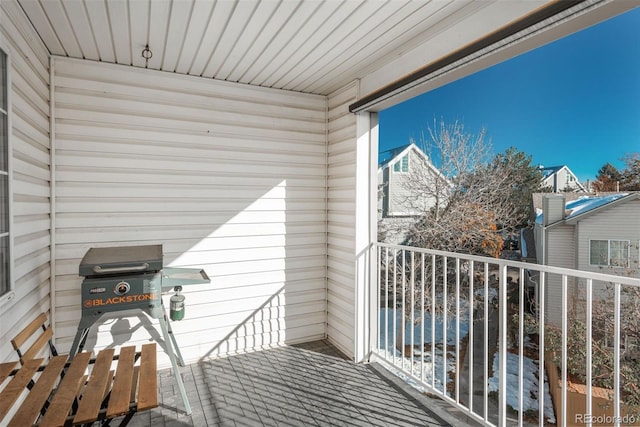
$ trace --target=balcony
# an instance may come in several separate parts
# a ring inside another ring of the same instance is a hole
[[[325,340],[206,360],[180,369],[194,413],[186,416],[170,370],[160,373],[160,406],[156,410],[136,415],[132,425],[151,426],[159,422],[199,425],[384,425],[639,425],[638,414],[628,407],[631,385],[625,373],[638,362],[632,358],[636,351],[628,330],[630,291],[640,290],[640,280],[636,279],[510,261],[378,243],[372,249],[373,264],[371,294],[370,363],[356,365]],[[601,304],[605,288],[611,288],[613,300],[604,300],[612,321],[605,352],[611,352],[611,386],[605,396],[609,407],[602,406],[602,388],[596,385],[602,374],[602,348]],[[582,357],[583,376],[575,374],[576,325],[584,325]],[[575,413],[577,377],[585,378],[580,413]],[[549,310],[557,303],[561,310]],[[557,289],[560,301],[554,301]]]

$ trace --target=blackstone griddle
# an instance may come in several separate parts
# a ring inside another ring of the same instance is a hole
[[[162,245],[148,245],[143,246],[92,248],[84,255],[79,267],[79,275],[84,277],[81,287],[81,296],[82,316],[69,355],[70,360],[83,349],[90,327],[106,313],[122,312],[134,309],[140,309],[159,322],[163,335],[166,351],[170,358],[177,383],[181,393],[187,414],[192,413],[178,368],[185,365],[170,324],[162,299],[162,293],[174,290],[179,290],[186,285],[211,283],[209,278],[202,269],[163,267],[163,252]]]

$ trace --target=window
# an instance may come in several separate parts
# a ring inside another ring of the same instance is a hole
[[[621,240],[590,240],[590,265],[624,267],[629,267],[630,253],[630,242]]]
[[[11,290],[10,281],[10,259],[9,208],[9,168],[8,164],[9,152],[8,140],[9,136],[8,125],[8,58],[6,53],[0,49],[0,297]]]
[[[408,172],[409,167],[408,166],[409,161],[408,154],[407,154],[400,159],[402,160],[397,161],[394,165],[394,172],[401,172],[405,173]]]

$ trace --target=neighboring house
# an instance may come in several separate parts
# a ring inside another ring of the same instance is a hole
[[[426,154],[414,142],[406,145],[379,153],[378,182],[378,218],[417,216],[436,205],[435,186],[437,180],[449,186],[448,181],[431,162]],[[435,185],[431,188],[426,188],[431,181]]]
[[[564,194],[543,196],[543,207],[536,220],[535,229],[536,255],[538,264],[620,275],[640,277],[638,269],[640,257],[640,193],[616,193],[603,196],[586,196],[567,202]],[[559,320],[562,306],[560,276],[550,275],[546,278],[547,288],[545,306],[548,319],[556,324]],[[582,296],[580,283],[569,283],[569,298],[574,300]]]
[[[400,244],[405,241],[407,233],[421,214],[435,206],[437,199],[436,194],[441,198],[446,196],[446,187],[450,186],[449,182],[431,162],[426,154],[414,142],[380,153],[378,161],[378,198],[377,202],[378,222],[378,235],[380,240],[387,243]]]
[[[584,186],[579,181],[575,174],[566,165],[549,167],[545,167],[541,165],[539,167],[543,174],[543,187],[550,187],[554,193],[563,192],[585,192],[586,190]]]

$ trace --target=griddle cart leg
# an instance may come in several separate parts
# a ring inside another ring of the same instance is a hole
[[[174,336],[170,328],[167,318],[166,313],[163,313],[159,320],[165,343],[167,352],[169,356],[177,383],[179,389],[184,403],[186,414],[191,415],[192,411],[189,403],[184,385],[178,366],[174,349],[177,351],[181,366],[185,366]]]
[[[70,361],[74,358],[78,351],[82,349],[86,340],[88,332],[88,329],[80,329],[79,327],[76,334],[73,342],[69,352],[68,360]],[[80,345],[82,342],[82,347]]]
[[[172,345],[177,356],[177,362],[180,366],[184,367],[185,366],[183,358],[180,349],[178,345],[174,334],[171,327],[171,323],[168,319],[166,312],[163,304],[163,317],[165,322],[167,326],[168,333],[172,343]]]
[[[82,317],[79,323],[76,335],[75,334],[74,340],[70,349],[69,354],[68,360],[70,361],[74,358],[77,353],[82,351],[84,347],[85,343],[87,339],[89,330],[97,320],[101,318],[102,314],[99,314],[86,317]]]

